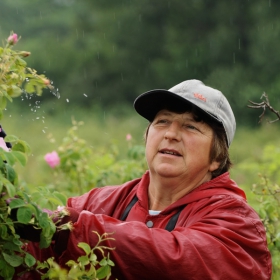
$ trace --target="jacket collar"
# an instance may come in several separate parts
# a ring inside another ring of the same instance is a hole
[[[169,212],[181,206],[215,195],[229,195],[234,196],[239,199],[245,199],[246,201],[246,196],[243,190],[238,187],[235,181],[231,180],[229,172],[227,172],[209,181],[202,184],[166,208],[161,212]],[[148,209],[149,202],[148,199],[148,188],[150,179],[149,175],[149,171],[146,171],[142,177],[138,185],[136,193],[140,204],[143,208]]]

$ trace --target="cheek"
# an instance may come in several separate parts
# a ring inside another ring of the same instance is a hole
[[[157,135],[150,127],[149,133],[146,139],[146,159],[148,160],[154,157],[154,156],[157,152],[159,145],[159,135]]]

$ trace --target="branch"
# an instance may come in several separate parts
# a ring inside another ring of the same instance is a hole
[[[262,108],[263,110],[262,114],[259,117],[259,123],[261,122],[264,116],[266,109],[267,109],[274,113],[277,117],[275,120],[271,121],[269,121],[269,123],[273,123],[280,120],[280,116],[279,111],[275,110],[270,104],[268,97],[266,93],[263,93],[261,97],[261,99],[264,99],[264,101],[260,103],[257,103],[250,100],[248,101],[253,105],[248,105],[246,106],[253,109],[257,109]]]

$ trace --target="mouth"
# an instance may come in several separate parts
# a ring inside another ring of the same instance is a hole
[[[159,153],[164,154],[176,156],[180,157],[181,156],[182,156],[179,152],[175,150],[163,149],[159,151]]]

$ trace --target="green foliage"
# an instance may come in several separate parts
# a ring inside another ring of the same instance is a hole
[[[99,240],[93,250],[86,244],[79,244],[80,248],[85,250],[86,255],[81,257],[76,261],[70,261],[69,266],[70,266],[69,273],[60,268],[51,258],[44,263],[36,265],[36,259],[24,250],[24,241],[17,233],[18,228],[34,229],[40,231],[40,248],[46,248],[50,246],[54,233],[58,230],[72,230],[73,226],[71,222],[57,226],[53,221],[53,217],[59,220],[65,215],[70,214],[63,210],[50,214],[49,211],[45,211],[34,202],[34,198],[38,197],[38,192],[34,194],[33,198],[23,187],[19,185],[17,173],[14,168],[16,163],[26,165],[27,161],[27,157],[30,153],[30,146],[24,141],[19,139],[17,136],[9,135],[4,139],[12,144],[12,149],[8,151],[1,147],[0,150],[0,277],[8,280],[13,278],[15,272],[15,268],[20,266],[29,269],[34,269],[39,270],[46,267],[47,272],[42,274],[42,279],[109,279],[111,272],[111,268],[114,264],[110,259],[108,254],[103,250],[113,250],[99,243],[111,239],[107,234],[99,236]],[[25,61],[18,56],[20,55],[27,56],[25,52],[16,52],[11,49],[17,43],[18,39],[17,34],[11,33],[4,48],[0,48],[0,76],[1,116],[3,111],[6,107],[6,98],[10,101],[14,98],[19,96],[23,93],[40,95],[43,88],[48,87],[52,89],[49,80],[42,75],[37,75],[36,71],[28,67]],[[68,174],[70,179],[77,179],[79,183],[81,177],[75,175],[75,171],[82,174],[87,172],[83,168],[86,163],[83,158],[89,154],[83,140],[76,141],[74,133],[75,126],[69,132],[69,137],[64,140],[66,149],[61,152],[65,154],[62,160],[62,170]],[[50,204],[65,203],[66,201],[65,197],[57,192],[55,192],[45,200]],[[102,253],[102,259],[98,261],[94,251],[97,250]],[[80,149],[76,150],[75,143]],[[74,140],[74,145],[70,142]]]
[[[14,165],[18,163],[25,167],[27,161],[27,157],[30,152],[30,146],[24,141],[15,136],[11,135],[6,138],[14,147],[9,151],[5,151],[2,147],[0,150],[0,249],[0,276],[6,279],[12,279],[16,267],[21,266],[32,267],[36,261],[31,255],[24,251],[24,244],[20,237],[16,232],[17,227],[24,226],[31,226],[41,230],[40,239],[40,247],[45,248],[49,246],[56,228],[50,217],[38,207],[38,205],[31,201],[29,195],[20,187]],[[23,92],[41,94],[43,88],[49,84],[48,80],[42,75],[38,75],[35,70],[28,68],[26,62],[22,59],[30,54],[27,52],[22,52],[13,51],[12,47],[17,43],[18,39],[17,34],[11,33],[5,46],[0,49],[0,91],[1,101],[0,116],[2,117],[7,104],[7,100],[12,101],[13,98],[20,96]]]
[[[268,245],[272,256],[273,266],[273,279],[278,279],[280,274],[280,189],[279,182],[280,178],[278,170],[280,169],[280,163],[279,159],[280,151],[279,147],[268,143],[264,148],[262,153],[259,157],[258,161],[256,161],[249,159],[239,164],[238,168],[239,168],[250,177],[252,173],[255,175],[254,182],[252,185],[252,189],[253,196],[251,196],[251,202],[254,203],[254,207],[258,213],[264,224],[266,229]]]
[[[143,146],[131,146],[128,150],[127,158],[120,160],[119,157],[119,152],[116,146],[112,144],[109,149],[91,146],[83,139],[79,135],[78,128],[83,125],[83,122],[78,122],[72,119],[72,127],[67,131],[67,136],[62,139],[62,143],[57,149],[60,160],[60,163],[54,169],[54,177],[53,184],[48,186],[48,189],[60,189],[64,193],[70,195],[76,195],[81,194],[95,187],[99,187],[107,185],[120,184],[123,182],[131,180],[141,176],[147,167],[145,159],[145,151]]]
[[[42,262],[38,262],[37,269],[41,270],[43,269],[47,269],[47,273],[42,276],[42,279],[77,280],[90,280],[109,279],[111,274],[111,267],[115,265],[110,259],[109,251],[113,250],[113,248],[107,247],[101,243],[108,240],[115,240],[108,234],[104,234],[100,236],[97,232],[92,232],[98,236],[98,241],[96,245],[92,248],[86,243],[81,242],[77,246],[82,249],[85,254],[80,256],[76,261],[72,260],[69,261],[65,264],[70,268],[69,270],[63,269],[57,265],[57,264],[52,257],[46,261]],[[101,253],[102,257],[99,262],[96,252]]]
[[[25,51],[15,51],[11,48],[18,42],[17,34],[11,33],[10,37],[15,36],[14,41],[7,40],[6,46],[0,48],[0,106],[1,112],[0,117],[2,117],[2,112],[6,107],[8,99],[11,103],[14,98],[19,96],[23,93],[31,94],[35,93],[41,96],[43,88],[48,87],[52,89],[50,82],[44,75],[38,75],[36,71],[32,68],[28,67],[26,61],[22,58],[27,57],[31,54]]]

